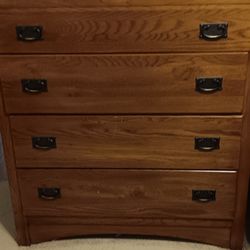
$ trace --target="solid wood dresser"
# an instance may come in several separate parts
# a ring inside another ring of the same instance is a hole
[[[248,52],[250,48],[250,0],[154,0],[45,0],[41,1],[23,0],[0,0],[0,79],[1,83],[0,122],[15,217],[18,243],[24,245],[50,240],[89,235],[126,235],[161,236],[201,242],[238,250],[242,250],[250,159],[250,87],[250,68]]]

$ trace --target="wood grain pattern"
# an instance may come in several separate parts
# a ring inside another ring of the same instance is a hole
[[[83,0],[85,1],[77,0],[70,0],[72,1],[64,0],[45,0],[41,1],[23,0],[1,0],[0,7],[5,9],[12,8],[42,8],[49,7],[53,8],[64,7],[73,8],[90,7],[94,6],[96,7],[119,6],[129,6],[127,7],[136,6],[155,6],[178,5],[209,5],[214,4],[218,5],[233,4],[249,4],[249,0],[209,0],[211,1],[203,0],[193,0],[189,1],[177,0],[153,0],[155,1],[149,0]]]
[[[58,225],[54,224],[50,225],[39,225],[39,226],[31,224],[29,228],[32,243],[38,243],[46,241],[79,236],[90,235],[106,234],[107,235],[112,234],[114,235],[121,234],[157,236],[169,237],[185,239],[216,245],[227,248],[229,247],[230,232],[230,228],[204,228],[182,227],[144,227],[138,226],[128,227],[120,225],[121,226],[116,226],[96,225],[92,226],[88,225],[87,226],[79,225]]]
[[[195,171],[127,170],[42,170],[17,170],[19,180],[24,212],[25,216],[76,216],[100,218],[110,217],[121,218],[177,218],[210,219],[233,219],[235,206],[235,198],[237,174],[234,172],[209,172]],[[205,203],[194,201],[192,199],[192,190],[216,190],[216,201]],[[55,187],[61,189],[61,198],[51,201],[47,201],[39,198],[37,189],[43,187],[48,188]]]
[[[228,117],[176,116],[11,116],[11,122],[17,167],[33,168],[142,168],[195,169],[237,169],[239,165],[240,139],[241,133],[241,116]],[[220,149],[209,152],[201,152],[194,149],[194,137],[221,137]],[[56,137],[57,143],[57,148],[49,150],[38,150],[32,148],[32,136],[51,136]]]
[[[66,53],[137,52],[166,52],[183,51],[187,52],[198,51],[248,51],[250,47],[250,5],[213,5],[209,6],[183,6],[145,7],[89,8],[74,8],[76,9],[67,8],[29,9],[25,10],[19,9],[8,11],[4,9],[0,10],[0,28],[1,32],[0,49],[0,53]],[[216,22],[228,22],[229,26],[229,38],[217,41],[204,41],[199,38],[200,23],[214,23]],[[15,31],[16,25],[42,25],[44,28],[44,40],[36,42],[25,42],[17,41]]]
[[[0,61],[0,69],[6,109],[8,113],[109,113],[211,113],[241,113],[243,108],[244,94],[247,69],[247,53],[233,53],[231,54],[170,54],[148,55],[99,55],[85,56],[81,55],[53,56],[1,56]],[[195,78],[200,77],[215,77],[224,77],[223,90],[216,93],[203,94],[195,91]],[[41,79],[48,80],[48,91],[40,94],[30,94],[22,91],[21,79]]]
[[[249,169],[250,136],[249,132],[250,112],[250,65],[247,54],[250,48],[250,0],[194,0],[190,1],[174,0],[71,0],[32,1],[28,0],[0,0],[0,28],[1,32],[0,47],[0,122],[17,230],[17,243],[23,245],[61,238],[100,234],[119,234],[165,236],[198,241],[238,250],[242,249]],[[194,91],[194,80],[197,75],[221,76],[225,78],[223,91],[209,95],[200,95]],[[212,23],[229,22],[229,39],[211,42],[199,39],[199,24]],[[42,25],[44,29],[44,40],[32,43],[17,42],[15,29],[16,25]],[[20,78],[49,78],[49,92],[36,96],[21,93]],[[204,137],[221,137],[221,149],[211,152],[199,152],[193,149],[195,136]],[[49,151],[40,151],[32,149],[31,136],[57,136],[57,148]],[[42,201],[37,196],[37,186],[45,187],[58,186],[62,189],[62,197],[54,202]],[[192,189],[216,189],[217,201],[203,204],[192,201]],[[6,114],[19,114],[10,117]]]

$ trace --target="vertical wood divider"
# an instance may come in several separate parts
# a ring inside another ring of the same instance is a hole
[[[240,169],[239,167],[238,178],[237,189],[236,206],[235,217],[233,223],[231,234],[231,249],[236,250],[242,250],[242,243],[244,240],[245,231],[246,209],[247,200],[248,192],[248,188],[250,168],[250,57],[248,54],[248,69],[246,89],[245,96],[245,100],[243,114],[243,122],[241,142]]]
[[[2,88],[0,85],[0,130],[2,137],[4,156],[8,177],[10,192],[12,200],[12,206],[15,219],[16,233],[16,240],[19,245],[30,245],[30,240],[28,234],[28,227],[27,222],[22,212],[22,206],[20,194],[19,189],[18,179],[16,169],[15,158],[12,141],[10,126],[9,118],[5,112],[2,92]],[[1,85],[1,78],[0,83]]]

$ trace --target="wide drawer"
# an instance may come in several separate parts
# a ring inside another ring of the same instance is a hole
[[[14,147],[17,167],[34,168],[105,168],[158,168],[181,169],[237,169],[239,165],[240,141],[242,121],[240,116],[224,117],[180,116],[11,116],[11,123]]]
[[[75,216],[79,215],[89,217],[116,217],[141,218],[145,217],[154,218],[174,218],[233,219],[235,207],[235,197],[237,176],[236,172],[167,171],[133,170],[26,170],[18,170],[18,174],[24,214],[31,216],[36,216],[40,215],[45,216],[59,215]]]
[[[55,53],[108,52],[143,52],[148,51],[152,52],[193,51],[248,51],[250,47],[250,35],[249,31],[250,27],[250,5],[192,5],[190,6],[136,7],[98,8],[57,8],[16,9],[10,10],[2,9],[0,12],[0,28],[1,32],[0,49],[0,53]],[[209,29],[205,26],[201,33],[206,37],[223,37],[222,39],[211,41],[205,40],[200,38],[200,24],[218,24],[219,26]],[[225,32],[227,28],[220,25],[228,24],[228,32]],[[16,27],[19,29],[16,35]],[[33,42],[34,38],[39,40]]]
[[[136,55],[71,55],[21,56],[1,56],[0,61],[0,73],[5,102],[6,112],[11,113],[144,113],[237,113],[242,112],[244,98],[248,53],[231,53],[229,54],[180,54]]]

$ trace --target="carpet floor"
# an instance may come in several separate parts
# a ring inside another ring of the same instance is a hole
[[[33,245],[30,247],[18,247],[14,239],[15,231],[11,208],[8,185],[7,182],[0,182],[0,249],[7,250],[223,250],[223,248],[214,247],[209,245],[194,243],[178,241],[162,240],[126,239],[116,239],[102,238],[92,239],[94,238],[86,239],[80,239],[64,240],[48,242],[40,244]],[[244,250],[250,250],[250,247],[245,244]]]

